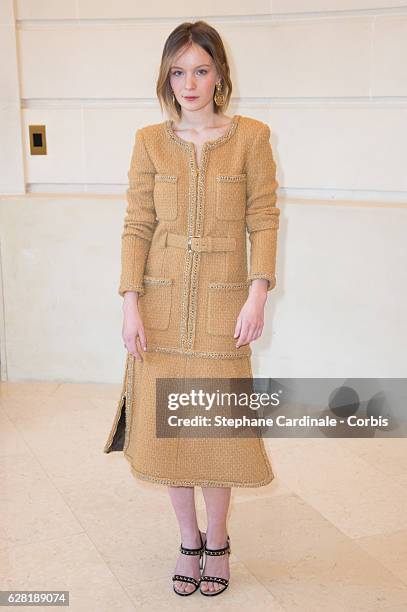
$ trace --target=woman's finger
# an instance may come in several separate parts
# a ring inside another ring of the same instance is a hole
[[[250,329],[248,324],[244,321],[243,322],[241,328],[240,334],[236,345],[237,348],[247,343],[247,338],[249,330]]]
[[[237,322],[235,327],[234,338],[238,337],[240,333],[241,330],[242,320],[240,316],[240,314],[238,318],[237,317]]]
[[[147,345],[145,332],[143,326],[140,326],[139,331],[139,335],[140,343],[144,351],[145,350],[146,350]]]

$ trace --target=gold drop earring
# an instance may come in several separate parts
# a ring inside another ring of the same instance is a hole
[[[223,106],[225,102],[225,96],[223,92],[222,91],[222,86],[221,82],[217,82],[216,85],[216,91],[214,97],[215,104],[218,106]]]

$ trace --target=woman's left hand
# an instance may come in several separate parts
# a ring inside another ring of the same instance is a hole
[[[268,281],[265,279],[254,279],[251,284],[249,296],[241,310],[237,319],[234,336],[234,338],[238,338],[236,348],[251,342],[261,336],[264,324],[264,307],[267,300],[267,293]]]

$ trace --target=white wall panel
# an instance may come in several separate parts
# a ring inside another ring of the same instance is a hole
[[[214,0],[206,0],[204,4],[198,0],[168,2],[167,0],[156,0],[152,3],[141,3],[134,0],[117,0],[113,2],[109,0],[16,0],[16,15],[19,20],[66,19],[138,19],[161,18],[197,19],[201,16],[243,16],[277,14],[304,14],[316,12],[353,11],[382,11],[407,8],[407,0],[251,0],[225,0],[221,3]]]
[[[20,50],[22,81],[22,97],[26,99],[55,98],[73,99],[82,98],[92,99],[107,98],[119,99],[124,98],[151,98],[154,94],[155,81],[160,58],[160,51],[168,31],[167,26],[151,25],[132,25],[79,27],[68,25],[55,27],[49,26],[30,27],[19,31],[18,41]]]
[[[405,345],[407,334],[407,320],[405,316],[407,277],[407,252],[404,239],[407,222],[407,209],[326,205],[302,206],[293,202],[282,211],[282,229],[277,271],[278,285],[271,301],[267,303],[268,313],[265,329],[256,347],[255,368],[259,376],[292,377],[405,377]]]
[[[15,0],[16,12],[16,19],[21,20],[63,19],[75,19],[77,16],[77,0]]]
[[[237,95],[245,97],[308,97],[369,96],[371,20],[370,16],[359,18],[325,19],[310,21],[286,21],[270,23],[223,24],[221,29],[231,53],[233,76],[238,85]],[[244,46],[242,42],[242,34],[244,30]]]
[[[297,109],[276,106],[270,114],[269,122],[273,132],[273,139],[282,186],[288,189],[303,189],[305,198],[308,190],[317,189],[326,190],[327,198],[332,191],[339,190],[362,192],[359,196],[363,200],[363,191],[381,191],[389,193],[393,191],[407,191],[407,175],[405,168],[407,157],[407,107],[368,106],[360,105],[345,107],[338,105],[326,106],[316,105]],[[384,194],[382,198],[387,199],[388,194]]]
[[[404,0],[271,0],[272,8],[272,13],[302,13],[318,11],[322,12],[333,11],[348,11],[371,10],[373,9],[382,10],[397,8],[407,8],[407,2]]]
[[[266,14],[270,12],[270,0],[224,0],[220,2],[213,0],[207,0],[203,3],[198,0],[181,1],[155,0],[149,3],[145,3],[131,0],[84,0],[16,0],[17,10],[17,19],[22,20],[63,19],[119,19],[178,18],[182,20],[196,20],[202,15],[220,15],[224,16]]]
[[[102,198],[52,197],[31,196],[25,199],[0,199],[0,237],[2,245],[2,259],[7,347],[7,369],[10,380],[48,380],[117,382],[117,374],[120,370],[123,353],[123,343],[121,339],[121,300],[117,294],[119,266],[120,233],[125,204],[124,200],[106,200]]]
[[[15,20],[13,8],[13,2],[8,0],[3,0],[0,3],[0,25],[12,25],[14,30]]]
[[[16,44],[15,26],[13,14],[13,5],[12,0],[3,0],[0,11],[0,59],[0,107],[0,193],[24,193],[23,154],[21,135],[21,122],[20,99],[18,67]]]
[[[402,17],[381,17],[376,19],[375,24],[375,30],[372,65],[372,96],[407,96],[407,16]]]
[[[212,16],[250,15],[270,13],[270,0],[254,0],[250,2],[246,0],[224,0],[220,2],[216,0],[207,0],[203,2],[199,0],[180,0],[169,2],[165,0],[157,0],[146,4],[135,2],[131,0],[117,0],[113,3],[109,0],[78,0],[78,14],[80,18],[161,18],[166,17],[179,18],[180,22],[185,20],[192,21],[199,19],[201,15]]]

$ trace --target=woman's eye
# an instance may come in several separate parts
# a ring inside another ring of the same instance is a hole
[[[177,70],[176,70],[171,73],[173,76],[177,76],[183,71]],[[208,71],[205,69],[201,69],[197,71],[200,73],[204,75],[207,74]]]

